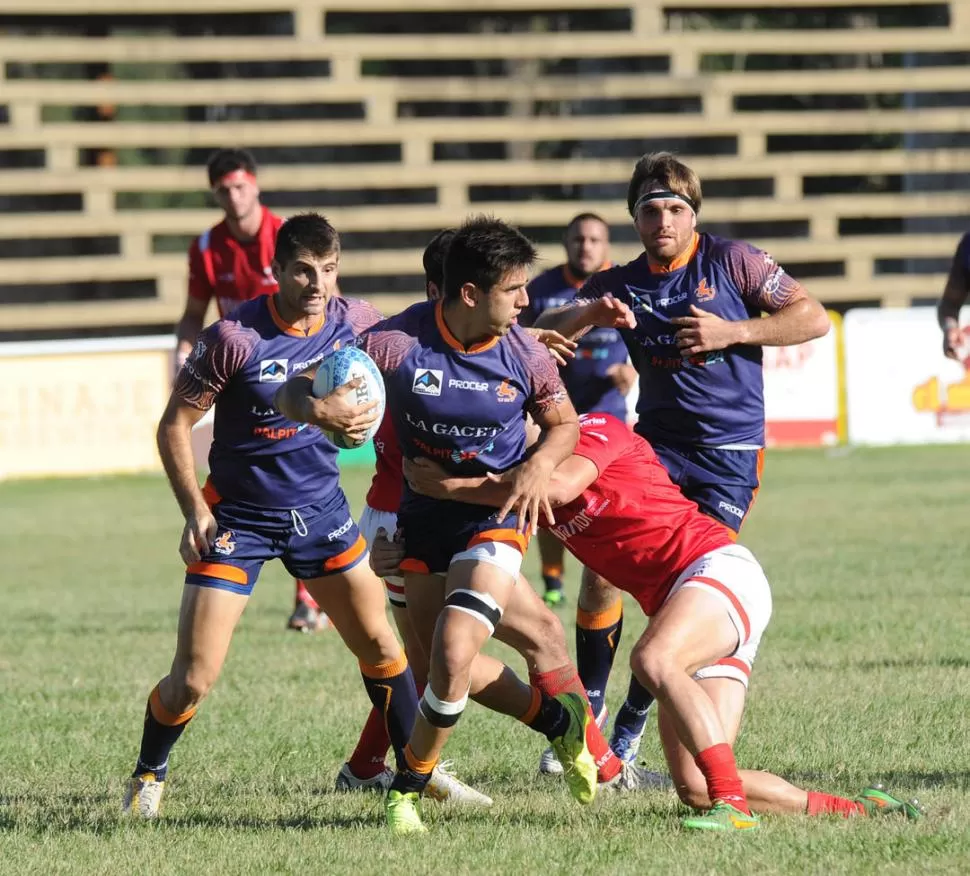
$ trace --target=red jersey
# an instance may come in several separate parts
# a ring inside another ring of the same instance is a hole
[[[284,221],[264,207],[258,235],[251,241],[240,241],[233,236],[225,219],[198,237],[189,248],[189,283],[188,292],[191,297],[207,301],[215,296],[221,318],[225,316],[243,302],[267,294],[278,292],[278,285],[271,272],[277,233]]]
[[[573,453],[594,462],[600,475],[574,501],[555,509],[556,524],[548,529],[585,565],[637,599],[648,617],[658,610],[679,574],[701,555],[734,542],[723,525],[705,515],[674,485],[648,442],[630,431],[626,424],[608,414],[593,413],[580,418],[580,439]]]
[[[386,414],[374,438],[374,443],[376,458],[376,470],[365,500],[367,506],[375,510],[394,514],[398,513],[401,499],[403,484],[402,455],[398,444],[392,417]]]

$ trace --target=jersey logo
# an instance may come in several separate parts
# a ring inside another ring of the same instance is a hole
[[[259,370],[259,376],[258,381],[261,383],[282,383],[286,381],[288,365],[288,359],[274,359],[270,360],[261,360]]]
[[[234,536],[233,532],[230,530],[217,537],[213,543],[213,551],[218,554],[225,555],[229,555],[233,553],[235,547]]]
[[[515,401],[519,392],[514,386],[510,385],[506,378],[496,389],[496,395],[497,401],[501,402],[510,403]]]
[[[653,313],[654,309],[649,297],[650,291],[627,284],[624,285],[631,298],[632,309],[634,313]]]
[[[706,278],[702,278],[695,291],[696,300],[701,303],[705,303],[714,299],[716,295],[716,287],[712,286],[708,286]]]
[[[441,370],[429,369],[417,369],[414,378],[412,386],[412,392],[416,394],[430,396],[440,396],[441,392],[443,372]]]

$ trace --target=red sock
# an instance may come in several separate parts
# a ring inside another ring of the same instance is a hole
[[[355,749],[349,759],[349,766],[355,777],[359,779],[370,779],[382,772],[385,768],[385,757],[390,745],[390,741],[386,728],[384,717],[376,708],[372,708],[368,716]]]
[[[302,602],[307,604],[315,610],[319,610],[319,607],[307,589],[303,581],[299,579],[296,579],[296,598],[297,602]]]
[[[720,743],[698,753],[694,761],[706,779],[710,801],[722,800],[747,814],[751,814],[736,765],[732,747],[727,743]]]
[[[530,683],[543,693],[551,697],[565,692],[576,693],[582,696],[591,719],[588,723],[586,738],[587,744],[595,760],[598,770],[598,781],[602,783],[612,780],[622,770],[622,763],[610,749],[609,744],[596,724],[591,711],[585,689],[573,664],[566,664],[553,670],[542,673],[530,673]]]
[[[845,798],[820,792],[808,791],[807,815],[816,816],[832,814],[837,814],[847,818],[857,815],[865,815],[866,811],[861,803]]]

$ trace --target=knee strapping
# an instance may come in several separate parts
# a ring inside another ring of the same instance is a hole
[[[465,589],[456,589],[449,594],[445,601],[445,608],[452,608],[470,615],[485,625],[488,630],[490,636],[494,634],[495,628],[502,618],[502,611],[495,600],[488,594]]]
[[[448,728],[454,726],[459,719],[467,704],[468,698],[467,692],[459,701],[446,701],[437,697],[432,690],[430,684],[426,686],[419,706],[421,713],[432,726],[439,728]]]

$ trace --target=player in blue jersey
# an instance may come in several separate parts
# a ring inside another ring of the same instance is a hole
[[[628,327],[621,330],[639,374],[638,432],[650,442],[674,481],[706,513],[737,534],[758,490],[763,459],[765,421],[761,347],[798,344],[824,335],[831,325],[823,308],[765,252],[749,244],[696,232],[697,218],[703,198],[698,174],[668,152],[645,155],[636,164],[628,188],[628,207],[645,252],[638,259],[594,275],[577,295],[582,303],[544,314],[539,323],[571,335],[601,318],[604,311],[619,310],[627,317]],[[632,678],[628,696],[615,721],[612,743],[620,757],[635,758],[652,696]]]
[[[627,419],[626,394],[636,382],[636,371],[629,365],[626,347],[618,332],[612,328],[594,328],[581,338],[573,357],[561,371],[562,380],[578,413],[608,412],[622,421]],[[528,286],[529,304],[518,318],[521,325],[531,326],[543,311],[572,303],[578,290],[592,275],[608,266],[609,248],[609,227],[603,219],[594,213],[581,213],[573,218],[566,227],[564,242],[567,261],[538,275]],[[560,605],[564,600],[562,579],[564,556],[563,545],[546,530],[540,529],[537,536],[545,592],[544,599],[551,606]],[[594,712],[598,714],[602,703],[593,702]]]
[[[419,304],[363,334],[359,342],[384,372],[389,409],[404,459],[434,458],[452,473],[493,474],[512,484],[508,500],[498,512],[481,506],[430,499],[405,488],[397,518],[409,551],[402,568],[409,615],[421,641],[430,645],[430,677],[406,752],[406,768],[398,768],[385,804],[389,824],[396,833],[424,831],[417,803],[446,741],[472,695],[543,733],[554,745],[564,765],[569,790],[583,803],[594,799],[598,771],[586,743],[587,710],[580,694],[568,693],[552,698],[519,680],[506,665],[478,653],[494,631],[513,592],[531,527],[542,512],[551,517],[547,493],[552,470],[570,454],[578,437],[578,420],[547,350],[514,323],[528,301],[526,282],[536,254],[533,245],[515,229],[488,217],[476,217],[459,227],[445,257],[443,301]],[[526,413],[530,413],[544,433],[535,451],[526,456]]]
[[[970,295],[970,231],[961,237],[952,260],[947,280],[938,308],[938,321],[943,334],[943,350],[946,357],[958,360],[966,359],[966,339],[960,327],[959,317],[961,309]]]
[[[158,430],[158,446],[165,470],[185,520],[179,550],[186,569],[175,655],[169,671],[149,696],[138,760],[122,805],[125,811],[144,818],[156,818],[172,748],[220,673],[235,627],[249,599],[263,563],[278,557],[292,575],[303,580],[358,660],[368,694],[386,717],[389,735],[400,759],[415,718],[417,699],[410,668],[385,614],[383,586],[366,562],[367,550],[339,484],[337,449],[319,429],[287,419],[273,407],[275,392],[291,372],[301,372],[381,318],[370,305],[335,296],[340,238],[323,216],[307,214],[291,218],[278,233],[273,268],[280,291],[248,302],[201,333],[180,372]],[[353,406],[347,383],[316,404],[317,423],[324,428],[359,437],[376,419],[373,406]],[[214,436],[209,457],[210,475],[204,487],[198,487],[191,447],[191,428],[214,405]]]

